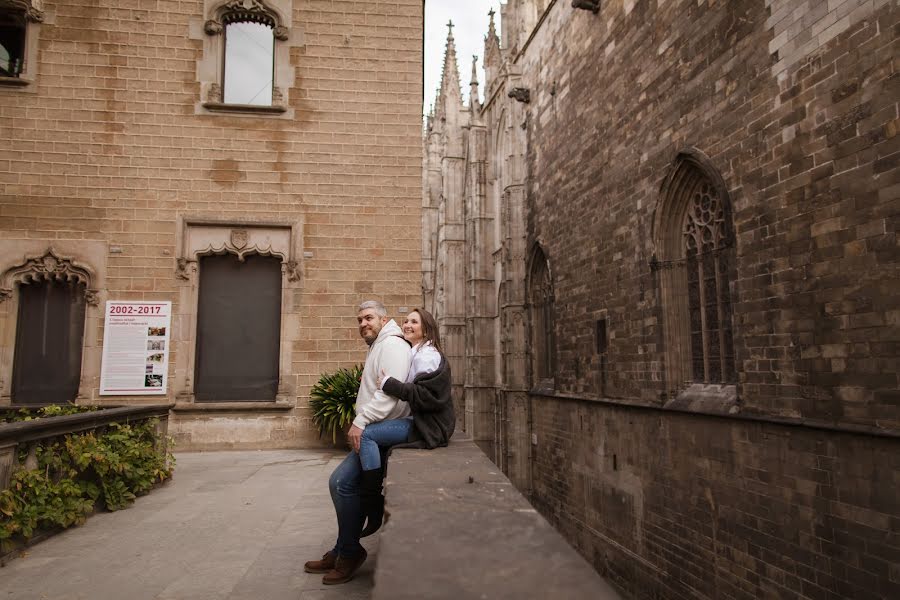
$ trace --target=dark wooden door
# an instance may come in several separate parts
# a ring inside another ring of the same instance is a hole
[[[243,262],[230,255],[201,257],[199,265],[199,296],[195,382],[195,400],[200,401],[273,401],[278,388],[281,304],[281,262],[278,258],[255,255],[247,256]]]
[[[85,284],[50,280],[19,285],[19,303],[11,394],[13,403],[33,404],[73,402],[77,395],[80,380],[85,312]]]

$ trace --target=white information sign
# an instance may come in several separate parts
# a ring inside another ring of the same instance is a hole
[[[106,305],[100,388],[100,395],[166,395],[169,352],[170,348],[171,302],[108,301]]]

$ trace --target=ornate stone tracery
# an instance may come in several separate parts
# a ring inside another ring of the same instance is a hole
[[[249,22],[261,24],[272,28],[275,39],[285,42],[289,37],[289,29],[283,25],[277,12],[268,7],[262,0],[229,0],[217,8],[214,12],[214,16],[206,21],[204,25],[204,32],[208,35],[213,36],[221,34],[226,26],[231,23]]]
[[[710,184],[704,180],[692,196],[692,200],[685,217],[684,232],[684,238],[688,255],[698,255],[722,249],[728,244],[728,239],[724,207]]]
[[[42,255],[29,257],[20,265],[11,268],[4,273],[0,290],[0,302],[10,297],[16,284],[28,284],[52,280],[56,281],[82,283],[85,287],[85,301],[92,306],[97,306],[99,302],[98,291],[91,288],[93,277],[89,268],[76,262],[70,258],[61,256],[51,247]]]

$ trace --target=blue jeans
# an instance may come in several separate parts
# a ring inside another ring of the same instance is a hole
[[[362,470],[367,471],[381,468],[381,456],[379,447],[387,447],[406,442],[413,423],[412,416],[399,419],[392,419],[370,424],[364,429],[361,438],[359,457]]]
[[[360,503],[359,485],[362,470],[358,454],[352,450],[331,475],[329,481],[329,488],[337,517],[338,527],[338,535],[336,544],[332,551],[338,555],[350,558],[358,556],[363,549],[359,541],[365,517],[362,513]]]

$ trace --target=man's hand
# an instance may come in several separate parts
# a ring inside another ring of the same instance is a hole
[[[380,390],[382,389],[382,385],[385,380],[390,377],[386,373],[385,369],[382,368],[376,382],[376,387]]]
[[[354,425],[350,429],[347,435],[350,444],[354,451],[358,453],[360,449],[361,437],[363,430]]]

